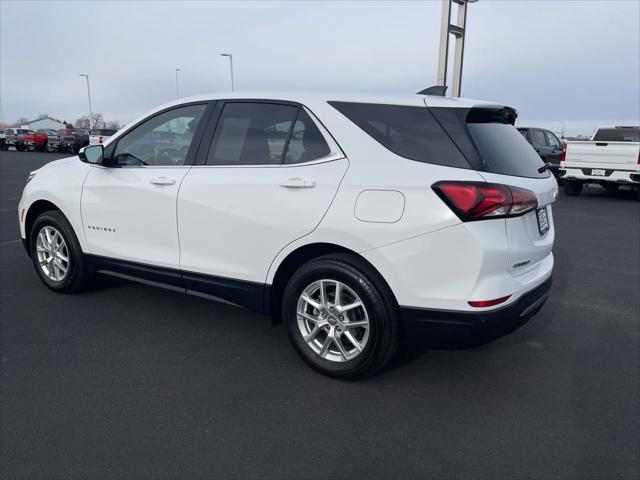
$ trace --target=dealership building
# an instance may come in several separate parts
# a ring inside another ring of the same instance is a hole
[[[36,131],[40,129],[52,129],[57,130],[66,128],[66,125],[62,122],[56,119],[46,116],[48,117],[39,118],[34,120],[27,123],[29,129]]]

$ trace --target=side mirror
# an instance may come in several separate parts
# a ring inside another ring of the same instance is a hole
[[[97,165],[102,164],[103,158],[104,149],[103,145],[92,145],[81,148],[78,155],[80,160],[85,163],[93,164]]]

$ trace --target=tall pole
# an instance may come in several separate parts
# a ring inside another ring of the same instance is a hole
[[[443,86],[447,86],[447,76],[450,36],[455,37],[455,46],[453,64],[453,73],[452,96],[457,97],[461,96],[462,69],[463,65],[466,30],[466,24],[468,3],[474,3],[479,0],[442,0],[441,30],[438,60],[437,85]],[[451,11],[453,2],[458,4],[457,24],[451,24]]]
[[[220,56],[228,57],[230,61],[230,70],[231,90],[233,93],[234,89],[234,80],[233,61],[233,57],[231,53],[224,53],[219,55],[222,55]]]
[[[83,77],[85,77],[86,81],[88,95],[89,109],[90,116],[89,117],[89,127],[91,130],[91,123],[93,116],[92,114],[91,97],[90,91],[89,76],[88,74],[78,74],[78,76]]]
[[[176,96],[179,100],[180,97],[179,92],[178,73],[178,72],[182,72],[180,68],[176,68],[175,71],[176,89]]]

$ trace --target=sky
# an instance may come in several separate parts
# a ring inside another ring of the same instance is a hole
[[[176,97],[175,69],[179,67],[180,96],[230,90],[229,60],[218,53],[233,52],[236,90],[297,90],[318,91],[415,92],[436,83],[441,1],[270,2],[174,1],[50,1],[0,0],[0,92],[2,120],[8,123],[46,113],[61,120],[74,121],[88,111],[86,83],[77,73],[89,73],[94,112],[102,112],[106,120],[130,121],[141,113]],[[560,133],[564,121],[566,134],[591,133],[597,124],[640,124],[640,0],[575,0],[482,0],[469,6],[462,90],[462,96],[508,104],[520,112],[519,125],[544,126]]]

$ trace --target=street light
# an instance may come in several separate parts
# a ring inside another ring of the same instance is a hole
[[[179,72],[183,71],[179,68],[175,68],[176,89],[176,95],[178,99],[180,98],[179,91],[178,76],[178,72]]]
[[[89,105],[89,110],[90,114],[89,119],[89,127],[91,130],[92,113],[91,98],[89,82],[89,75],[87,74],[78,74],[78,76],[83,77],[85,77],[87,86],[88,97]]]
[[[230,63],[230,68],[231,88],[232,93],[234,90],[234,81],[233,62],[233,58],[231,53],[223,53],[219,56],[229,57]]]

